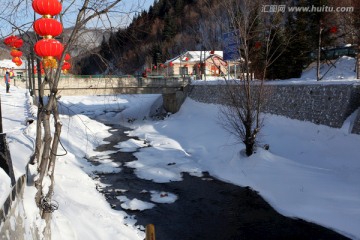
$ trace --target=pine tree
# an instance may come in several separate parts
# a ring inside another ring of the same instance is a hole
[[[174,17],[172,15],[168,14],[165,16],[164,25],[163,36],[163,40],[166,41],[171,39],[175,36],[177,31],[177,27],[175,23]]]

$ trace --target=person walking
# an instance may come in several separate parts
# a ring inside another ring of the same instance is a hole
[[[4,78],[4,79],[6,86],[6,93],[9,93],[10,85],[10,75],[8,71],[6,71]]]

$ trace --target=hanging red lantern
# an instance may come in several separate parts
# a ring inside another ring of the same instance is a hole
[[[262,45],[261,42],[258,41],[254,43],[256,44],[254,45],[255,49],[260,49]]]
[[[43,57],[49,56],[54,57],[60,55],[63,50],[63,44],[58,41],[54,39],[42,39],[37,42],[34,47],[35,52],[38,56]]]
[[[19,57],[19,60],[15,63],[17,66],[21,66],[23,62],[22,61]]]
[[[62,7],[61,3],[57,0],[35,0],[32,2],[32,6],[35,12],[41,15],[49,15],[53,16],[57,15],[61,12],[62,8]]]
[[[214,54],[215,52],[216,51],[212,50],[211,49],[210,54]]]
[[[71,59],[71,55],[68,53],[66,53],[64,59],[65,61],[69,61]]]
[[[68,62],[64,62],[62,68],[62,70],[69,70],[71,68],[71,64]]]
[[[171,63],[170,61],[169,66],[173,66],[174,65],[172,61]]]
[[[337,28],[338,27],[334,26],[332,27],[331,27],[329,31],[331,32],[329,33],[336,33],[337,32]]]
[[[17,48],[21,48],[23,45],[23,40],[21,38],[17,38],[13,43],[13,46],[11,47]]]
[[[18,48],[22,47],[23,43],[23,40],[20,38],[16,36],[10,36],[4,39],[4,43],[10,47],[14,48]]]
[[[62,31],[62,27],[61,23],[51,17],[57,15],[61,12],[62,8],[61,3],[57,0],[33,0],[32,4],[33,10],[44,17],[35,21],[33,26],[35,31],[41,36],[45,38],[36,43],[34,47],[35,53],[39,56],[43,58],[44,68],[53,68],[57,67],[57,60],[53,57],[56,57],[62,54],[64,48],[62,44],[58,41],[52,38],[59,35],[60,35]]]
[[[63,69],[64,73],[67,73],[70,68],[71,68],[71,64],[68,62],[64,62],[62,67],[62,71]]]
[[[13,42],[14,41],[15,41],[17,37],[13,35],[10,36],[5,38],[4,40],[4,44],[8,45],[6,46],[11,46]]]
[[[63,49],[63,45],[58,41],[54,39],[43,39],[41,40],[40,40],[35,44],[34,49],[35,52],[38,56],[43,57],[45,68],[53,68],[57,67],[57,62],[55,58],[54,57],[59,55],[62,53]]]
[[[185,61],[188,61],[190,59],[187,57],[186,56]]]
[[[20,57],[24,54],[22,52],[16,49],[12,49],[10,53],[11,56],[14,57]]]
[[[154,64],[153,69],[156,69],[158,67],[155,65]]]
[[[12,62],[16,63],[20,61],[21,59],[18,57],[14,57],[13,59],[12,57]]]
[[[58,21],[52,18],[40,18],[34,22],[33,27],[36,33],[41,36],[46,36],[44,37],[50,36],[55,37],[61,34],[63,29],[62,24]]]

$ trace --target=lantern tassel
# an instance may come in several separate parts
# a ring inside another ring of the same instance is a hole
[[[52,68],[57,68],[58,65],[56,59],[54,57],[50,56],[47,56],[43,58],[43,62],[44,66],[45,69]]]

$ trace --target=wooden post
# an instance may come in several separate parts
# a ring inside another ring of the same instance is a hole
[[[146,240],[155,240],[155,228],[153,224],[148,224],[146,227]]]

